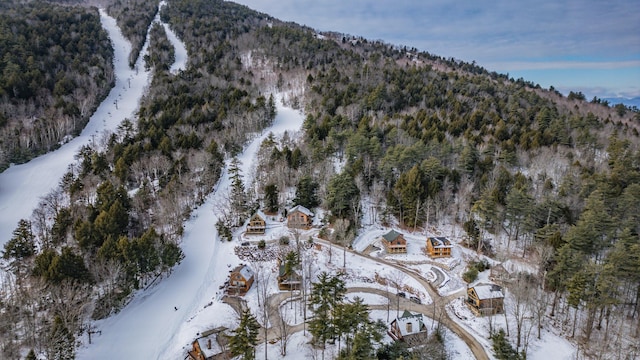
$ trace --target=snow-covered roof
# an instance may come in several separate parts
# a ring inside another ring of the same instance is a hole
[[[448,248],[452,247],[451,242],[445,237],[429,237],[428,239],[431,243],[434,248]]]
[[[254,215],[250,218],[253,219],[257,217],[258,217],[264,221],[266,221],[267,217],[265,213],[260,210],[259,210],[254,213]]]
[[[405,310],[402,315],[395,320],[398,326],[400,332],[403,337],[409,335],[413,334],[420,333],[423,326],[425,322],[424,315],[419,313],[414,314],[407,310]],[[407,324],[411,324],[411,332],[407,332]]]
[[[295,206],[289,210],[289,213],[292,213],[298,211],[308,216],[309,216],[313,217],[314,215],[315,214],[305,207],[301,205],[297,205]]]
[[[243,278],[247,280],[253,277],[253,271],[246,265],[240,265],[234,269],[233,272],[238,272]]]
[[[240,273],[245,279],[249,279],[253,277],[253,273],[251,269],[247,266],[243,266],[241,270],[240,268]]]
[[[503,295],[502,289],[499,285],[491,284],[480,284],[473,287],[478,297],[478,299],[483,300],[489,299],[504,298],[504,293]]]
[[[219,344],[217,340],[217,334],[208,336],[199,338],[198,337],[197,341],[201,350],[203,355],[207,358],[213,357],[215,355],[222,353],[222,349]]]
[[[394,230],[392,230],[387,233],[388,234],[383,235],[383,238],[388,241],[391,242],[395,240],[398,236],[403,235],[398,232]]]

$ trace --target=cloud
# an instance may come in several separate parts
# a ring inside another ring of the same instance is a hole
[[[399,0],[238,0],[243,4],[284,20],[298,22],[319,30],[341,32],[399,45],[411,46],[446,58],[453,57],[466,61],[474,61],[492,71],[505,72],[521,70],[602,70],[606,69],[631,70],[629,78],[640,84],[640,1],[620,0],[603,1],[599,0],[520,0],[481,0],[467,1],[431,0],[427,1]]]
[[[625,61],[520,61],[494,62],[484,65],[494,68],[504,69],[509,71],[514,70],[539,70],[562,69],[581,69],[604,70],[634,68],[640,67],[640,60],[629,60]]]

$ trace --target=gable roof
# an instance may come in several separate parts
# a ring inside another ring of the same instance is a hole
[[[315,214],[305,207],[301,205],[297,205],[290,209],[288,213],[290,214],[294,212],[298,211],[308,216],[313,217],[314,215]]]
[[[286,267],[284,263],[281,263],[279,267],[279,273],[278,277],[282,278],[286,277],[291,279],[295,279],[300,277],[300,276],[296,271],[295,269],[290,269],[290,271],[286,273]]]
[[[238,273],[246,280],[248,280],[253,277],[253,271],[246,265],[239,265],[239,266],[235,268],[232,272],[235,273],[237,272]]]
[[[402,315],[394,320],[398,324],[398,329],[403,337],[405,336],[422,332],[423,327],[425,326],[424,315],[419,313],[414,314],[407,310],[405,310]],[[412,323],[411,332],[407,332],[407,324]]]
[[[388,234],[383,235],[383,237],[386,241],[391,242],[398,238],[402,234],[394,230],[392,230],[387,233]]]
[[[254,218],[259,218],[264,221],[266,222],[267,216],[260,210],[259,210],[255,213],[253,214],[250,220],[250,221],[256,219]]]
[[[429,237],[428,239],[431,243],[431,245],[435,248],[445,248],[452,247],[451,242],[445,237]]]
[[[197,339],[200,349],[205,358],[210,358],[214,356],[223,352],[223,350],[219,344],[217,340],[217,333],[208,336],[204,336]]]
[[[499,285],[491,284],[480,284],[473,287],[474,290],[479,300],[495,299],[500,298],[504,298],[504,293],[503,295],[502,289]]]

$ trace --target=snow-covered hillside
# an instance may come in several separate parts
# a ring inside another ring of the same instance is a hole
[[[103,136],[116,130],[119,124],[126,118],[132,119],[145,89],[149,82],[150,73],[144,70],[141,56],[133,70],[129,68],[127,59],[132,46],[123,36],[114,19],[107,15],[105,11],[100,10],[101,22],[108,33],[114,47],[114,65],[116,77],[115,85],[107,97],[100,105],[81,134],[55,151],[36,158],[27,163],[12,166],[0,174],[0,246],[10,239],[12,233],[20,219],[29,219],[42,197],[55,188],[70,165],[75,163],[74,157],[83,145],[99,144]],[[146,53],[146,46],[141,53]]]

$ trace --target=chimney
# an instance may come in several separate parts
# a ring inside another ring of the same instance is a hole
[[[211,347],[211,339],[208,339],[207,342],[207,347],[210,351]]]

